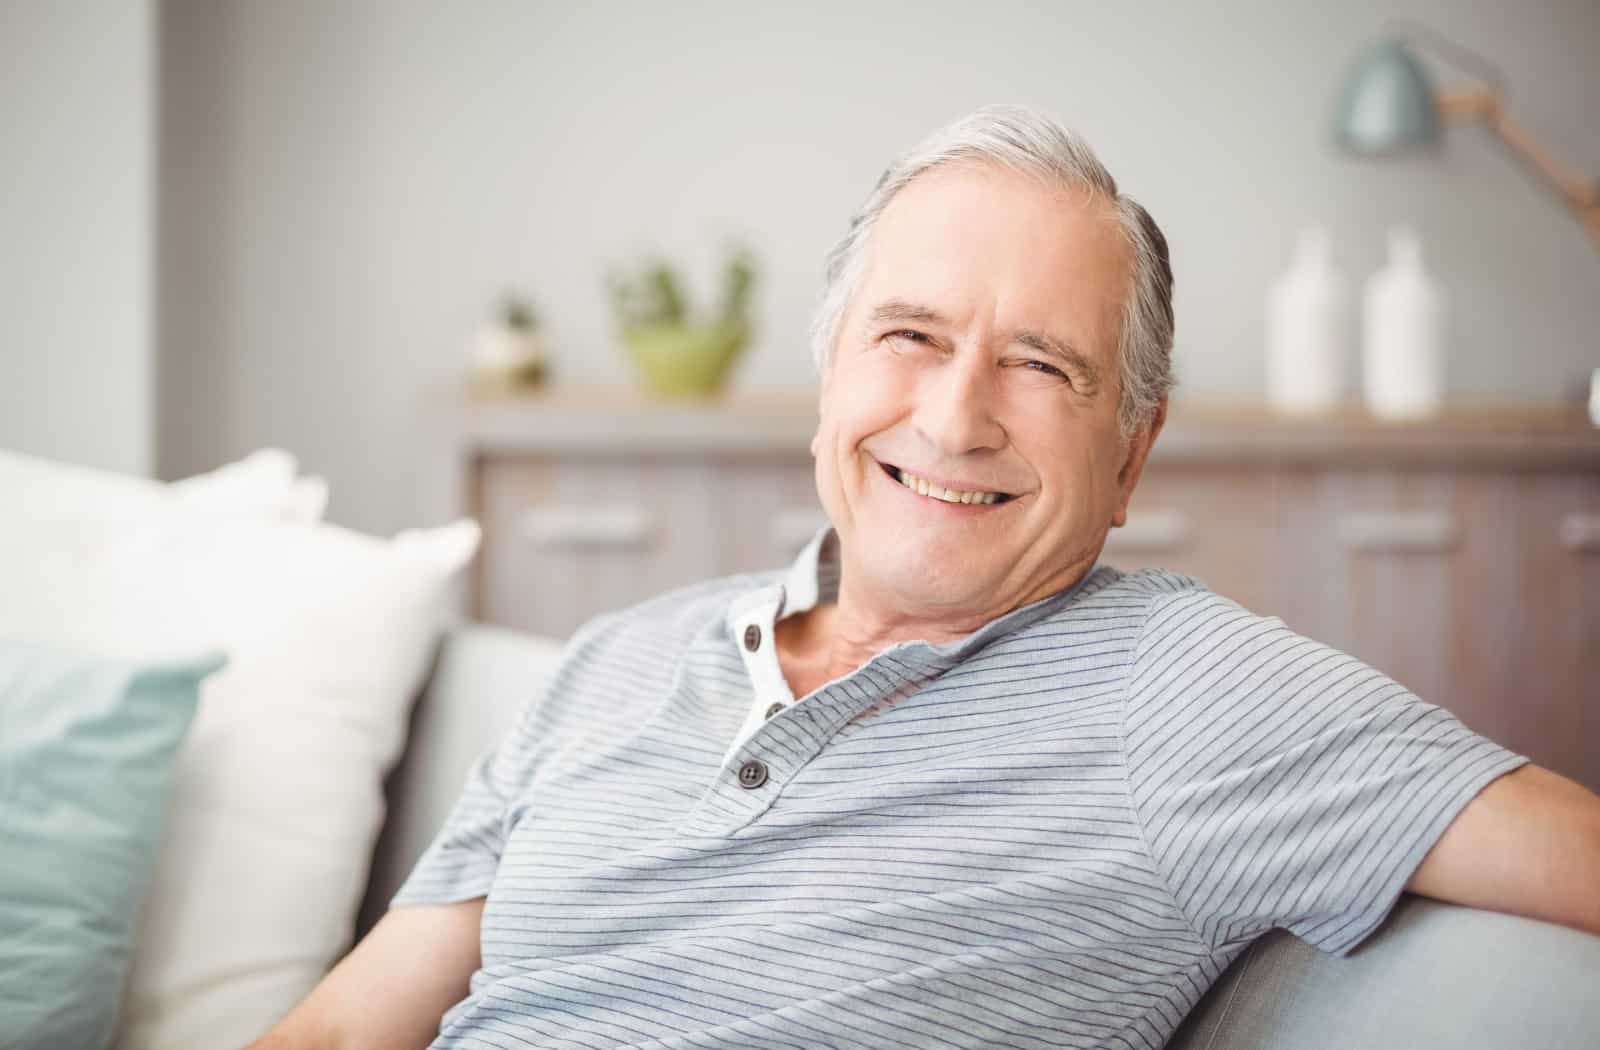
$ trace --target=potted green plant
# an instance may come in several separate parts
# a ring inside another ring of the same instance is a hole
[[[648,263],[635,275],[613,272],[607,279],[623,342],[649,388],[660,394],[682,396],[708,396],[721,389],[732,365],[748,343],[751,330],[748,315],[750,296],[756,275],[754,256],[741,247],[732,250],[724,271],[723,294],[718,311],[708,316],[691,314],[677,271],[663,259]]]

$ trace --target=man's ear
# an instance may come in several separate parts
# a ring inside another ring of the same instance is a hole
[[[1126,523],[1128,503],[1139,480],[1151,449],[1165,422],[1168,406],[1168,399],[1164,397],[1157,404],[1148,422],[1137,430],[1129,440],[1126,455],[1118,474],[1118,506],[1112,521],[1113,527],[1120,527]]]
[[[826,408],[830,394],[833,375],[833,367],[832,354],[830,353],[822,366],[819,382],[817,407],[818,411],[818,422],[809,445],[811,456],[815,459],[817,455]]]

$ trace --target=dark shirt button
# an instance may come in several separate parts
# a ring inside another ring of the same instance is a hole
[[[767,767],[761,761],[752,759],[745,762],[740,768],[738,776],[741,787],[748,789],[758,788],[766,782],[768,775]]]
[[[759,648],[761,640],[761,633],[760,629],[757,625],[751,624],[746,627],[743,636],[743,643],[745,648],[749,651],[754,652]]]
[[[775,702],[766,709],[763,717],[769,719],[779,712],[785,709],[786,705],[780,702]]]

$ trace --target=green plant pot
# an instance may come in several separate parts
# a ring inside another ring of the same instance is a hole
[[[657,393],[676,396],[708,396],[720,390],[732,365],[747,344],[750,329],[743,322],[711,325],[645,325],[625,327],[622,332],[624,344],[643,375],[647,387]]]

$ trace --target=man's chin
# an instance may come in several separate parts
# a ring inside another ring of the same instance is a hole
[[[998,583],[991,573],[969,564],[961,565],[936,557],[918,558],[916,547],[907,545],[871,561],[866,569],[875,591],[884,596],[892,596],[904,614],[918,616],[948,616],[953,619],[965,619],[988,612],[997,601]]]

